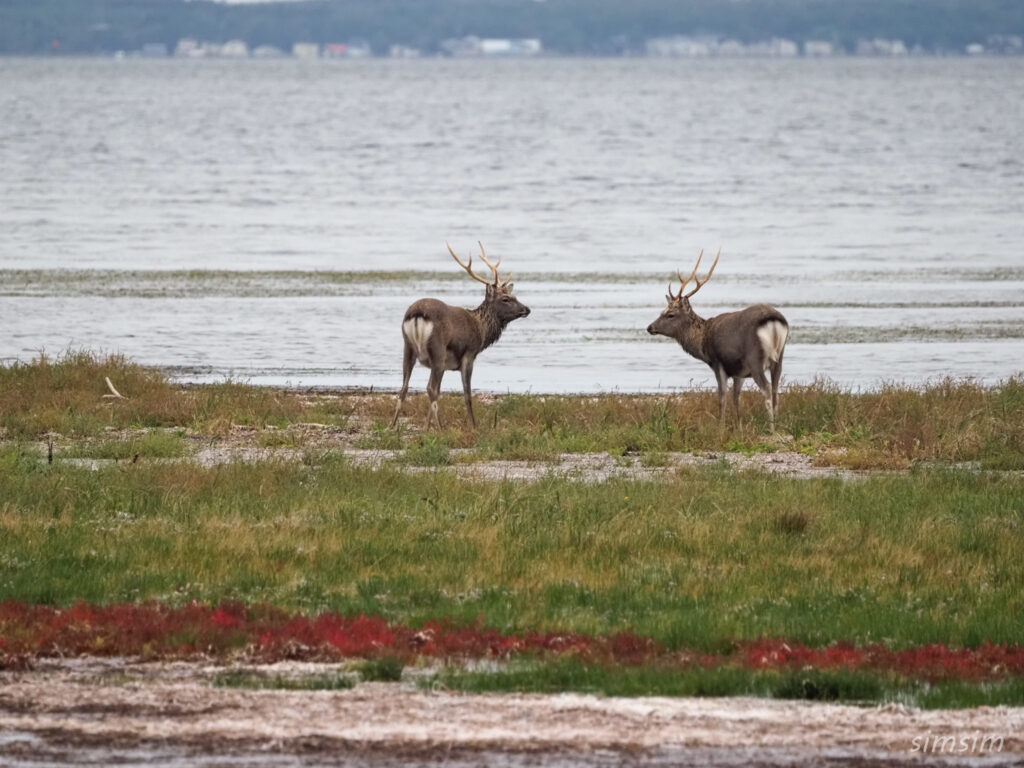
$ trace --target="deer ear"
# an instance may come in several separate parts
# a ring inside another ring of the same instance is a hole
[[[505,292],[511,294],[514,287],[514,283],[507,283],[502,286],[504,291]]]
[[[495,293],[495,286],[492,284],[487,284],[486,289],[486,297],[489,299],[494,297]]]
[[[672,302],[673,297],[670,295],[666,294],[665,298],[668,303],[671,304]]]

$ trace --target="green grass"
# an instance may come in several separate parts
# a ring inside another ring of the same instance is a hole
[[[55,458],[80,458],[114,460],[131,460],[135,458],[178,458],[188,454],[188,446],[182,434],[164,431],[153,431],[124,439],[105,439],[74,442],[67,446],[54,447]]]
[[[680,696],[695,697],[754,696],[770,698],[857,702],[876,702],[890,686],[890,678],[880,674],[834,670],[780,671],[754,671],[736,667],[686,668],[653,666],[641,667],[609,667],[583,664],[573,658],[554,661],[513,663],[498,671],[467,671],[456,668],[448,668],[422,682],[427,687],[441,685],[450,690],[479,693],[486,692],[549,693],[570,691],[608,696]]]
[[[329,690],[334,691],[351,689],[356,685],[352,677],[341,673],[306,675],[288,677],[281,675],[267,675],[243,669],[220,672],[213,677],[211,684],[215,687],[254,690],[295,690],[300,691]]]
[[[392,656],[383,656],[364,661],[358,665],[357,670],[361,679],[365,681],[388,682],[397,682],[401,680],[404,666],[401,660]]]
[[[1024,680],[1015,678],[1004,682],[987,684],[948,682],[931,685],[889,673],[841,670],[782,670],[760,671],[728,666],[683,668],[655,666],[633,667],[586,665],[570,658],[551,661],[520,661],[495,670],[477,671],[450,667],[420,680],[418,685],[427,689],[443,688],[468,693],[546,693],[575,692],[606,696],[728,697],[737,696],[872,705],[894,702],[927,709],[966,708],[980,706],[1024,706]]]
[[[401,450],[405,444],[404,434],[406,430],[405,425],[401,424],[392,429],[383,421],[375,421],[372,425],[368,434],[364,434],[357,442],[356,446],[361,449],[386,450]]]
[[[714,469],[682,471],[661,482],[614,480],[592,485],[551,477],[531,485],[464,481],[449,473],[407,474],[394,467],[374,470],[354,466],[335,454],[310,454],[305,462],[240,463],[206,468],[189,463],[120,463],[93,469],[43,461],[12,445],[0,451],[0,593],[6,599],[57,605],[145,600],[268,603],[305,612],[369,613],[412,624],[441,616],[509,631],[547,630],[610,634],[623,630],[651,637],[671,648],[721,649],[738,640],[777,635],[815,646],[839,640],[901,647],[924,643],[974,646],[984,641],[1019,642],[1024,633],[1024,482],[1020,475],[924,469],[902,476],[877,476],[858,481],[792,479]]]
[[[420,436],[408,446],[400,459],[405,463],[413,466],[434,467],[446,466],[452,463],[450,448],[447,440],[442,436],[428,433]]]
[[[936,709],[1007,706],[1024,707],[1024,679],[1016,678],[1000,682],[979,684],[959,682],[948,682],[924,688],[913,697],[912,703],[924,709]]]

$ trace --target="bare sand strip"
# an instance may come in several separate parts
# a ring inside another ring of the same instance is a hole
[[[212,687],[211,678],[222,669],[197,663],[133,663],[118,659],[41,660],[32,671],[0,671],[0,764],[13,766],[122,764],[178,766],[295,765],[556,766],[681,765],[743,766],[1024,765],[1024,707],[923,711],[896,705],[865,707],[753,699],[605,698],[587,695],[472,695],[417,690],[412,683],[361,683],[349,691],[236,690]],[[338,667],[289,662],[258,668],[266,674],[287,676],[316,673]]]
[[[614,478],[655,481],[669,477],[684,468],[718,467],[740,471],[760,471],[775,475],[804,479],[817,478],[855,479],[881,474],[878,470],[866,471],[827,466],[815,466],[809,456],[797,452],[785,451],[747,455],[733,452],[661,453],[655,466],[638,457],[628,456],[620,457],[605,453],[566,453],[549,460],[473,460],[466,450],[452,449],[450,464],[423,466],[403,462],[403,451],[339,447],[317,449],[330,450],[344,457],[354,465],[371,468],[391,466],[413,473],[436,471],[452,472],[461,478],[488,481],[536,482],[550,476],[561,477],[582,482],[600,482]],[[265,447],[241,443],[211,441],[190,455],[176,459],[138,459],[143,462],[174,462],[191,461],[205,468],[236,462],[317,461],[317,456],[308,449]],[[114,464],[116,460],[83,458],[61,459],[58,455],[56,460],[95,469]],[[45,456],[45,444],[40,451]]]
[[[685,467],[727,467],[738,470],[754,470],[795,477],[839,477],[850,478],[865,474],[839,468],[814,466],[811,457],[795,452],[758,453],[749,455],[731,452],[667,453],[660,455],[657,466],[646,465],[639,457],[629,456],[619,457],[606,453],[564,453],[551,460],[535,461],[511,460],[467,460],[470,451],[455,449],[450,452],[451,464],[439,466],[421,467],[409,464],[399,464],[406,471],[431,471],[437,469],[454,472],[462,477],[485,480],[505,480],[533,482],[552,475],[588,482],[598,482],[615,477],[630,479],[656,480],[668,476]],[[253,461],[281,459],[299,459],[302,453],[291,449],[276,449],[234,444],[227,444],[200,448],[192,459],[206,467],[236,461]],[[401,461],[402,451],[343,448],[339,450],[355,465],[376,467]]]

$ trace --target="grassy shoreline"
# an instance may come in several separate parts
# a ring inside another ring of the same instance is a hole
[[[425,395],[412,396],[397,430],[387,429],[395,406],[392,394],[322,393],[256,387],[236,382],[186,387],[175,386],[165,375],[120,358],[74,353],[52,360],[42,357],[30,363],[0,367],[0,437],[9,441],[115,439],[118,431],[163,429],[215,439],[227,436],[233,427],[254,428],[265,442],[282,439],[281,431],[311,422],[348,434],[351,447],[435,451],[468,447],[480,458],[549,459],[561,453],[606,452],[616,456],[703,451],[767,452],[789,450],[812,456],[817,465],[861,469],[905,469],[923,462],[976,463],[983,469],[1024,470],[1024,378],[1012,378],[991,388],[968,381],[948,380],[919,389],[887,385],[875,392],[851,393],[825,380],[808,386],[789,386],[783,393],[778,432],[770,433],[758,395],[745,393],[739,422],[717,420],[717,397],[711,392],[687,392],[674,395],[476,396],[479,430],[469,430],[459,395],[442,396],[441,410],[447,429],[424,434]],[[143,446],[140,455],[160,456],[180,450],[166,437],[162,444]],[[109,378],[126,399],[110,398],[105,379]]]

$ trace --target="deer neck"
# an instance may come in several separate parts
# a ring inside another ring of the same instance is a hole
[[[704,344],[707,331],[707,320],[694,313],[691,321],[682,331],[677,340],[686,352],[696,358],[708,364],[709,358],[705,351]]]
[[[506,324],[502,322],[495,311],[491,302],[485,301],[478,307],[470,312],[477,318],[480,325],[483,343],[481,349],[485,349],[497,341],[500,337]]]

